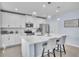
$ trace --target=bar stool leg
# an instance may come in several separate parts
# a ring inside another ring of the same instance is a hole
[[[45,48],[43,48],[42,55],[43,58],[44,56],[44,52]]]
[[[55,47],[53,50],[53,56],[56,57],[55,54]]]
[[[48,49],[48,57],[50,57],[50,53]]]
[[[62,57],[61,45],[60,46],[60,57]]]
[[[57,46],[57,51],[59,51],[59,43]]]
[[[65,55],[66,53],[65,46],[63,44],[63,48]]]

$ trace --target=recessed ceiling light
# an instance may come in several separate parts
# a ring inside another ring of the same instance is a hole
[[[15,8],[16,12],[18,9],[19,8]]]
[[[44,4],[41,6],[46,7],[46,5]]]
[[[32,15],[36,15],[37,13],[34,11],[33,10]]]
[[[49,16],[47,16],[48,19],[52,19],[51,18],[50,14]]]
[[[56,10],[56,12],[59,12],[59,10]]]
[[[57,18],[58,22],[60,19],[61,18]]]

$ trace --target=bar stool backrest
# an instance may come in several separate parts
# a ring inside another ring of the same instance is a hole
[[[56,46],[56,42],[57,38],[52,38],[48,40],[47,45],[47,49],[54,49]]]
[[[61,37],[60,36],[58,44],[62,44],[61,45],[65,44],[66,39],[66,35]]]

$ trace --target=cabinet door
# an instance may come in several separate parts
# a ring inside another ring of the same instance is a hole
[[[9,18],[9,14],[7,13],[2,13],[2,27],[7,27],[11,25],[9,23],[11,22]]]
[[[15,37],[12,33],[10,36],[9,34],[10,39],[8,43],[9,43],[9,46],[14,45],[15,41]]]
[[[10,35],[10,39],[9,44],[11,45],[15,45],[20,44],[20,39],[18,35],[14,34],[12,35]]]
[[[3,47],[12,46],[13,45],[20,44],[20,42],[19,37],[18,37],[15,35],[11,35],[7,34],[9,35],[2,35],[2,45]]]
[[[2,27],[2,13],[0,11],[0,27]]]
[[[2,45],[4,48],[9,45],[10,37],[7,35],[2,35]]]
[[[0,33],[0,49],[2,46],[2,35]],[[0,31],[1,33],[1,28]]]
[[[20,27],[23,26],[21,27],[25,26],[25,17],[24,19],[25,16],[15,14],[7,13],[3,13],[2,16],[3,20],[2,18],[2,26],[5,27]]]
[[[36,55],[37,57],[41,57],[43,49],[42,43],[38,43],[37,45],[36,43]]]
[[[3,35],[2,38],[2,43],[3,43],[2,45],[3,47],[12,46],[10,45],[14,42],[11,42],[12,40],[10,36],[11,35]]]
[[[21,38],[19,37],[22,37],[18,34],[16,34],[15,37],[15,44],[21,44]]]

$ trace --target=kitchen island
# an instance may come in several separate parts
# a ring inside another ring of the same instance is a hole
[[[48,41],[49,39],[54,38],[58,38],[64,36],[66,34],[51,34],[53,35],[48,35],[40,36],[34,35],[28,36],[24,36],[21,38],[21,42],[22,52],[22,56],[25,57],[41,57],[43,46],[42,48],[42,44]]]

